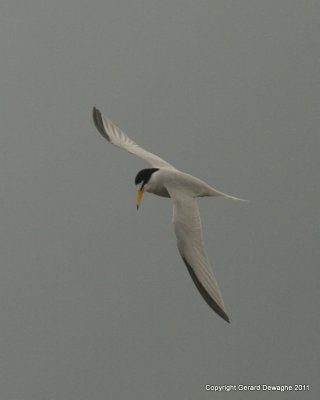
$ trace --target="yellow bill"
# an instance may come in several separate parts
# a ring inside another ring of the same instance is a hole
[[[137,195],[137,210],[139,209],[141,201],[142,201],[142,199],[144,192],[144,188],[140,188],[142,189],[138,190]]]

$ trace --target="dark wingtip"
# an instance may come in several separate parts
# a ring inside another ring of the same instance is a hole
[[[96,128],[103,137],[110,141],[109,137],[104,127],[102,116],[101,112],[95,107],[93,107],[92,115],[94,124]]]
[[[230,324],[230,320],[228,316],[224,310],[215,302],[206,290],[199,280],[192,267],[187,261],[184,257],[182,257],[185,264],[186,265],[192,279],[200,293],[208,305],[223,319]]]

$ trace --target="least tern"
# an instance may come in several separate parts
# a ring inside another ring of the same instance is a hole
[[[235,200],[242,200],[224,193],[215,189],[199,179],[177,169],[157,155],[147,151],[138,145],[108,119],[103,117],[100,111],[93,107],[93,121],[99,133],[112,144],[125,150],[147,161],[153,167],[140,170],[135,178],[135,183],[138,187],[137,198],[137,210],[140,205],[144,193],[148,192],[163,197],[171,197],[173,204],[173,215],[172,219],[179,252],[190,274],[192,279],[203,298],[212,309],[226,321],[230,323],[218,285],[213,273],[203,242],[200,214],[196,198],[208,196],[229,198]]]

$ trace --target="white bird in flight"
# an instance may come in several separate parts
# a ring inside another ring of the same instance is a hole
[[[242,200],[219,191],[197,178],[179,170],[158,156],[144,149],[138,145],[108,119],[104,118],[99,110],[93,107],[93,121],[99,133],[111,143],[147,161],[153,167],[139,171],[135,178],[135,183],[138,187],[137,200],[137,209],[139,208],[144,192],[149,192],[164,197],[171,197],[173,204],[173,223],[179,252],[197,288],[204,299],[211,308],[226,321],[230,323],[218,285],[213,273],[203,242],[200,214],[196,198],[208,196],[229,198],[235,200]]]

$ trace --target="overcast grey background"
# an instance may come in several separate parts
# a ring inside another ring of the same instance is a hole
[[[2,0],[0,7],[0,125],[0,186],[1,249],[0,290],[0,400],[171,399],[254,398],[313,399],[319,395],[319,103],[319,25],[320,5],[319,1],[253,1],[91,0],[20,1]],[[140,211],[136,213],[134,176],[148,164],[111,146],[95,131],[90,114],[94,104],[141,145],[220,190],[251,200],[245,204],[219,199],[200,199],[205,241],[232,322],[229,326],[207,306],[195,288],[177,252],[171,221],[171,201],[146,194]],[[206,393],[205,384],[296,384],[311,384],[310,393]]]

